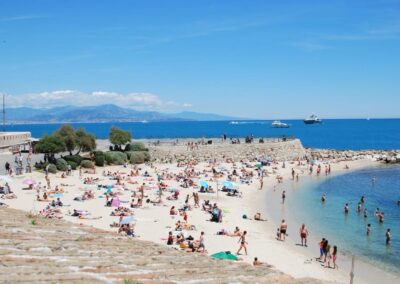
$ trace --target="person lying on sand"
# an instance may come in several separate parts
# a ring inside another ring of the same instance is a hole
[[[254,266],[264,266],[269,268],[273,268],[273,266],[266,263],[260,261],[260,259],[259,261],[257,257],[255,257],[253,263]]]
[[[0,208],[7,208],[8,206],[8,205],[2,202],[0,202]]]
[[[17,199],[17,197],[14,193],[10,193],[8,194],[4,194],[0,197],[3,199]]]
[[[256,213],[254,216],[254,220],[259,221],[267,221],[267,219],[262,219],[261,217],[261,213]]]
[[[177,221],[175,228],[175,231],[190,230],[196,230],[196,227],[193,225],[191,225],[186,223],[180,222],[182,221]]]

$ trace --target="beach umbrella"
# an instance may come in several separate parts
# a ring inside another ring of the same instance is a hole
[[[219,259],[234,260],[238,260],[237,256],[236,256],[232,254],[230,253],[232,252],[227,251],[225,252],[224,251],[216,253],[210,256],[213,258]]]
[[[121,225],[134,223],[137,220],[132,216],[125,216],[121,221],[120,223]]]
[[[208,183],[203,180],[200,180],[199,182],[200,186],[204,186],[202,187],[207,188],[209,187]]]
[[[37,182],[32,179],[25,179],[24,181],[23,179],[23,184],[28,185],[32,185],[37,184],[35,183]]]
[[[0,180],[8,183],[11,182],[11,177],[10,176],[2,175],[0,176]]]

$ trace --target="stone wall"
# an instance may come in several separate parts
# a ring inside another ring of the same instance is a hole
[[[154,143],[148,143],[148,145],[152,159],[158,162],[174,162],[186,160],[206,161],[215,160],[220,161],[228,159],[232,159],[236,161],[243,160],[252,160],[257,158],[274,159],[281,161],[286,160],[294,160],[305,156],[305,152],[300,140],[296,139],[285,141],[280,140],[272,141],[267,141],[264,143],[260,143],[257,141],[250,144],[243,143],[239,144],[233,144],[227,141],[226,142],[216,141],[214,139],[212,144],[198,145],[198,147],[193,150],[188,150],[187,143],[182,142],[182,141],[175,144],[169,143],[162,143],[159,145],[154,145]]]

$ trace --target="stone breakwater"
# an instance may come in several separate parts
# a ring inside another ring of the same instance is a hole
[[[115,234],[58,220],[45,219],[16,210],[0,208],[0,283],[150,283],[281,283],[322,283],[312,279],[295,279],[276,271],[263,267],[254,267],[242,262],[225,261],[212,259],[206,256],[190,254],[149,242],[119,236]]]
[[[223,161],[232,160],[236,161],[243,160],[247,161],[257,159],[268,159],[281,161],[294,160],[304,157],[306,153],[299,139],[295,139],[284,141],[276,139],[277,140],[268,140],[263,143],[255,142],[247,144],[248,143],[233,144],[228,141],[223,142],[220,140],[211,140],[212,144],[200,143],[192,149],[186,145],[189,140],[174,142],[163,142],[159,144],[151,142],[146,143],[153,161],[164,163],[173,163],[181,161],[214,161],[212,160]]]
[[[346,161],[367,159],[387,163],[400,163],[400,150],[364,150],[360,151],[344,150],[326,149],[304,148],[299,139],[288,139],[284,141],[282,138],[265,139],[263,144],[256,140],[248,144],[242,138],[240,144],[232,144],[230,140],[224,141],[217,139],[148,139],[134,140],[143,142],[149,150],[153,161],[160,163],[175,163],[181,161],[195,161],[199,162],[216,160],[221,161],[233,160],[236,161],[249,161],[257,159],[265,159],[283,161],[302,159],[306,157],[313,160],[327,160]],[[109,144],[108,140],[97,140],[99,150],[108,150]],[[188,143],[198,143],[191,149],[188,148]],[[211,144],[207,143],[211,140]]]
[[[372,150],[354,151],[348,150],[344,151],[328,149],[305,149],[305,152],[308,157],[313,160],[326,160],[347,161],[367,159],[375,161],[380,161],[386,163],[400,163],[400,150]]]

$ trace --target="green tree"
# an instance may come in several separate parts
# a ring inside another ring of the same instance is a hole
[[[72,151],[77,147],[77,136],[74,129],[71,125],[65,124],[66,125],[62,125],[59,129],[55,131],[53,135],[64,142],[67,151],[69,151],[70,155],[72,155]]]
[[[121,149],[121,145],[124,145],[130,142],[132,138],[131,135],[132,134],[128,131],[125,131],[116,127],[112,127],[110,131],[109,137],[109,141],[114,145]]]
[[[35,152],[47,154],[54,154],[62,152],[66,150],[66,146],[63,140],[59,139],[60,138],[53,135],[54,136],[44,135],[38,142],[35,146]]]
[[[76,131],[76,135],[77,139],[76,138],[76,143],[78,150],[79,151],[75,154],[79,154],[82,151],[86,151],[86,152],[95,150],[96,148],[96,141],[94,135],[91,134],[86,132],[83,128],[81,128]]]

